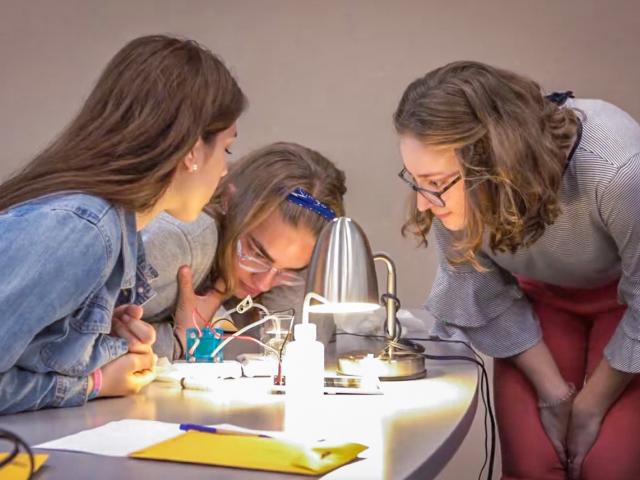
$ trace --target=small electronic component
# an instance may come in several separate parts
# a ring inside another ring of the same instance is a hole
[[[285,311],[272,314],[262,305],[258,303],[254,303],[251,297],[247,296],[232,310],[224,311],[224,315],[208,320],[194,307],[192,315],[193,328],[187,328],[185,360],[189,363],[223,363],[223,348],[231,341],[235,339],[254,342],[264,348],[266,357],[270,357],[272,361],[268,367],[269,371],[266,375],[271,375],[272,370],[280,370],[280,361],[287,340],[291,333],[291,326],[293,325],[294,311],[289,315],[285,315]],[[229,335],[224,335],[224,330],[216,326],[226,322],[235,327],[230,315],[235,312],[243,313],[252,308],[257,308],[263,316],[258,320],[240,329]],[[274,338],[270,338],[267,344],[253,337],[242,334],[248,330],[259,326],[267,322],[273,322],[272,326],[268,329],[269,333],[276,332]],[[285,336],[282,336],[281,323],[285,318],[290,324]],[[256,375],[265,375],[263,368],[259,368],[249,373]]]
[[[196,362],[202,363],[223,362],[223,351],[221,348],[214,357],[212,354],[223,340],[223,330],[217,327],[213,328],[206,327],[201,329],[197,328],[188,328],[186,335],[186,344],[185,360],[192,363]]]

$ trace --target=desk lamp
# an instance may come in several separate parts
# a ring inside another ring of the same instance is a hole
[[[394,262],[385,254],[373,255],[368,241],[361,227],[351,219],[346,217],[339,217],[324,227],[319,236],[313,252],[307,277],[305,303],[302,316],[308,319],[308,313],[345,313],[370,312],[380,307],[374,260],[382,261],[387,269],[387,291],[383,298],[386,308],[386,333],[387,339],[382,350],[372,356],[370,352],[352,352],[338,357],[338,372],[342,374],[362,376],[373,371],[382,380],[397,380],[421,378],[426,375],[424,357],[418,353],[406,348],[398,349],[391,344],[397,340],[397,318],[396,275]]]

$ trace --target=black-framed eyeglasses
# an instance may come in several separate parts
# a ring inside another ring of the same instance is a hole
[[[444,207],[446,204],[442,196],[462,178],[460,174],[458,174],[448,183],[443,187],[436,191],[427,189],[419,186],[413,176],[404,166],[398,174],[399,178],[407,184],[414,192],[419,193],[428,201],[433,205],[439,207]]]

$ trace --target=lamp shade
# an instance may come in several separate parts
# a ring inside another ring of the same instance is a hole
[[[325,301],[309,306],[309,311],[319,313],[343,313],[372,311],[380,307],[378,296],[378,287],[373,257],[369,243],[361,227],[348,217],[338,217],[325,226],[318,237],[311,259],[306,284],[306,293],[312,292],[323,297]]]

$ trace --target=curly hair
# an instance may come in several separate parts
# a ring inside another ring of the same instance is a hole
[[[465,186],[465,225],[448,259],[453,264],[470,263],[481,270],[476,255],[487,235],[492,252],[513,252],[534,243],[555,220],[560,212],[558,195],[567,156],[575,137],[578,119],[575,112],[547,100],[536,82],[512,72],[473,61],[458,61],[433,70],[410,84],[405,91],[394,114],[394,123],[398,135],[412,135],[428,146],[447,146],[456,149]],[[430,211],[418,212],[414,195],[409,208],[409,217],[401,230],[404,236],[410,231],[425,245],[434,216]]]

